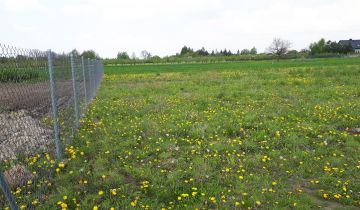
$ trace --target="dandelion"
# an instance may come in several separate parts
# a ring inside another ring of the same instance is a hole
[[[101,196],[105,193],[103,191],[99,191],[98,194],[100,196]]]
[[[339,199],[341,198],[341,195],[339,194],[334,194],[334,198]]]
[[[116,189],[111,189],[110,192],[112,195],[116,195],[117,194]]]
[[[68,207],[66,203],[61,203],[60,207],[61,205],[61,209],[62,207],[63,209]]]
[[[137,205],[137,200],[132,201],[130,204],[133,208],[134,207]]]
[[[64,168],[65,166],[65,164],[63,163],[59,163],[58,166],[60,168]]]
[[[190,194],[183,193],[185,194],[181,194],[181,196],[185,198],[190,196],[188,195]]]

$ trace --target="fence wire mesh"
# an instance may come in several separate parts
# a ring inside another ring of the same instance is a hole
[[[95,96],[103,75],[103,66],[100,60],[87,59],[75,54],[57,54],[50,51],[29,50],[17,48],[0,44],[0,185],[2,190],[0,194],[0,209],[24,209],[34,209],[46,199],[52,188],[52,178],[56,172],[56,168],[61,167],[60,161],[65,148],[71,141],[82,115],[86,112],[87,106]]]

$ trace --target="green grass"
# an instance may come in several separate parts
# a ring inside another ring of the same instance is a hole
[[[32,80],[36,80],[40,77],[40,73],[38,71],[23,69],[0,69],[0,82],[4,83],[6,82],[17,83]]]
[[[72,146],[67,149],[68,158],[53,182],[54,191],[46,202],[40,204],[40,208],[47,209],[63,205],[73,209],[77,206],[82,209],[90,209],[97,205],[100,209],[120,208],[177,209],[259,209],[316,209],[322,207],[345,209],[355,209],[360,206],[360,136],[349,134],[346,129],[360,128],[360,59],[320,59],[311,61],[251,62],[213,64],[155,65],[107,67],[105,78],[98,93],[81,125]]]
[[[106,69],[108,74],[118,74],[120,68],[122,73],[135,73],[133,74],[142,73],[148,73],[171,72],[194,72],[205,71],[238,70],[257,70],[261,71],[266,69],[287,68],[307,67],[311,68],[318,67],[318,68],[330,66],[360,65],[360,58],[335,58],[333,59],[313,59],[299,60],[301,59],[293,60],[283,60],[279,62],[273,60],[265,61],[252,61],[234,62],[218,63],[196,64],[162,64],[156,65],[152,64],[142,65],[135,65],[113,66],[107,66]]]

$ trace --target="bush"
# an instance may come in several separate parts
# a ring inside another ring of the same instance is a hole
[[[31,70],[21,69],[23,70],[17,69],[0,69],[0,82],[13,82],[17,83],[18,82],[22,82],[31,80],[38,79],[40,75],[39,74],[37,71]]]

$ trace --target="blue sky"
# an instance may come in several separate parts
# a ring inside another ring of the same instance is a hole
[[[81,51],[85,49],[93,49],[103,57],[115,57],[118,51],[128,51],[130,55],[134,52],[138,55],[142,49],[161,56],[174,54],[180,50],[182,46],[186,45],[196,49],[203,47],[207,49],[221,49],[226,48],[234,51],[238,49],[257,47],[260,53],[267,48],[274,37],[278,37],[289,40],[292,44],[292,48],[297,50],[307,47],[310,43],[323,37],[327,39],[334,40],[353,38],[360,39],[360,20],[358,11],[360,7],[360,0],[258,0],[249,1],[237,0],[133,0],[129,1],[115,0],[64,0],[60,1],[48,0],[0,0],[0,18],[2,23],[0,30],[0,43],[26,48],[34,48],[43,50],[50,49],[58,52],[69,51],[75,48]]]

